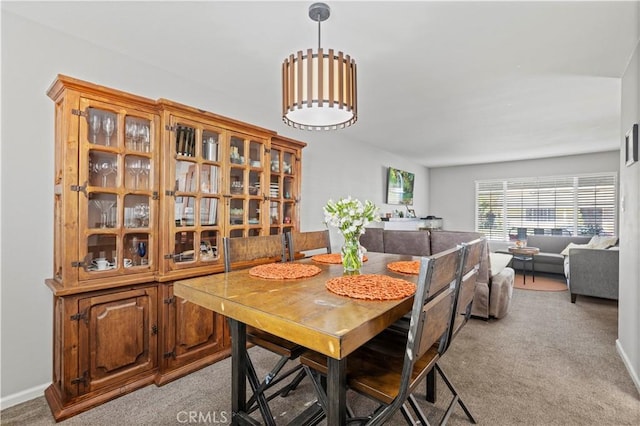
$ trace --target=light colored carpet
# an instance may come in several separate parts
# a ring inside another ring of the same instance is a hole
[[[525,291],[515,289],[509,314],[503,319],[490,321],[472,320],[464,328],[440,363],[481,425],[640,425],[640,396],[614,347],[617,333],[617,302],[580,296],[576,304],[571,304],[569,293]],[[228,359],[162,387],[149,386],[114,400],[60,423],[60,425],[140,425],[227,424],[230,417],[230,360]],[[44,398],[40,398],[1,411],[2,425],[55,425]],[[305,379],[297,390],[285,398],[277,398],[272,401],[273,412],[281,425],[314,400],[310,382]],[[439,381],[437,405],[421,403],[433,424],[438,422],[449,400],[447,387]],[[252,348],[251,353],[258,368],[264,371],[276,360],[272,355],[258,348]],[[449,425],[470,425],[461,409],[457,408],[449,421]],[[351,403],[360,411],[372,404],[350,394]],[[399,413],[388,425],[403,425],[404,421]],[[424,388],[420,388],[417,399],[424,400]]]

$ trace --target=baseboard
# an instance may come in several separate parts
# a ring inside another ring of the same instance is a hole
[[[640,397],[640,378],[637,371],[635,371],[632,365],[623,348],[620,343],[619,339],[616,339],[616,347],[617,351],[621,358],[638,392]]]
[[[10,395],[0,398],[0,410],[2,410],[44,395],[44,392],[51,383],[47,383]]]

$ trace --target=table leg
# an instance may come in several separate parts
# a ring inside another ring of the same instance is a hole
[[[344,358],[340,360],[328,357],[328,366],[327,389],[328,402],[327,411],[327,425],[338,426],[342,426],[346,425],[346,366],[347,360]]]
[[[437,387],[436,380],[435,367],[427,373],[426,382],[426,401],[431,402],[429,403],[436,404],[436,393]]]
[[[532,271],[531,269],[532,275],[532,281],[535,282],[535,256],[532,256]]]
[[[232,346],[232,383],[231,387],[232,397],[232,425],[240,424],[238,414],[246,412],[246,359],[247,355],[246,348],[246,324],[229,318]]]

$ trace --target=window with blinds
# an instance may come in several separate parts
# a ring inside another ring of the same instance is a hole
[[[589,175],[482,181],[476,181],[476,231],[484,233],[490,240],[525,239],[527,235],[537,234],[558,235],[616,235],[617,229],[617,181],[615,173]]]

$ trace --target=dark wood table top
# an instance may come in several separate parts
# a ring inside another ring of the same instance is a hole
[[[342,264],[324,264],[305,259],[298,262],[314,264],[322,270],[320,274],[310,278],[282,280],[264,279],[250,276],[247,269],[177,281],[174,284],[174,294],[185,299],[248,325],[261,329],[336,359],[342,359],[385,328],[411,310],[413,297],[386,301],[369,301],[340,296],[327,290],[325,284],[327,280],[344,275]],[[382,274],[416,283],[418,276],[395,273],[386,268],[387,263],[403,260],[417,260],[417,257],[369,252],[361,270],[362,274]]]

